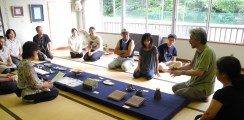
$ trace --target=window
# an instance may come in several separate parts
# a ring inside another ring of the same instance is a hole
[[[244,20],[243,22],[244,16],[244,0],[213,0],[212,5],[211,17],[209,31],[209,35],[208,33],[209,39],[210,41],[223,42],[230,43],[234,43],[243,44],[244,42],[243,38],[244,30]]]
[[[120,32],[121,28],[121,4],[120,0],[103,0],[103,32],[118,33]]]
[[[195,0],[197,1],[189,0],[179,0],[178,9],[178,16],[176,29],[176,33],[177,37],[182,38],[189,38],[189,30],[196,27],[201,27],[206,28],[208,15],[208,0]]]
[[[125,4],[126,12],[126,16],[125,14],[126,18],[125,19],[126,23],[125,27],[132,33],[145,33],[146,29],[145,26],[146,4],[146,0],[126,0]]]
[[[148,32],[155,35],[161,35],[166,36],[174,30],[178,38],[189,38],[189,30],[193,28],[201,27],[207,30],[208,36],[208,41],[221,42],[243,44],[244,42],[244,0],[103,0],[103,17],[104,15],[103,29],[104,32],[109,32],[120,33],[121,21],[121,1],[125,1],[126,14],[125,17],[126,25],[125,25],[127,29],[134,33],[143,33]],[[172,20],[173,16],[177,18],[175,22],[174,21],[172,25]],[[174,5],[173,1],[178,3]]]
[[[148,27],[148,32],[150,32],[152,34],[161,35],[166,36],[171,33],[172,23],[173,4],[173,1],[171,0],[150,0],[149,4],[148,15],[148,22],[149,20]]]

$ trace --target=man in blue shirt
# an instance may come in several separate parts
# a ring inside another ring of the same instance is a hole
[[[159,56],[159,68],[160,70],[165,72],[171,67],[180,67],[182,66],[182,62],[178,61],[176,61],[177,53],[176,47],[174,45],[175,42],[177,37],[175,34],[169,34],[168,37],[168,42],[160,45],[158,48]]]

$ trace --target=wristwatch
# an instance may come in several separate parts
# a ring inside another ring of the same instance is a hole
[[[181,70],[181,75],[185,75],[185,70]]]

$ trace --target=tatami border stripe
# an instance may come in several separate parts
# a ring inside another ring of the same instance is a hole
[[[205,111],[197,109],[192,107],[187,106],[185,107],[199,112],[200,112],[204,113]]]
[[[124,120],[120,118],[111,114],[101,110],[92,106],[77,100],[73,98],[68,96],[61,93],[58,94],[68,99],[83,105],[90,108],[102,113],[109,116],[119,120]]]
[[[1,110],[2,109],[10,115],[17,120],[22,120],[22,119],[11,111],[1,104],[0,105]]]
[[[63,59],[72,61],[77,62],[83,63],[86,64],[95,66],[103,68],[108,68],[106,67],[97,65],[88,63],[89,62],[84,62],[78,61],[71,59],[60,57],[55,56],[55,57]],[[155,78],[153,79],[163,81],[176,84],[178,82],[174,82],[161,79],[157,78]],[[133,74],[134,73],[126,72],[125,73]],[[119,71],[115,69],[113,69],[116,71]]]

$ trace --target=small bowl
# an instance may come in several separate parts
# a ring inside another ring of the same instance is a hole
[[[85,71],[78,69],[71,69],[70,72],[75,73],[73,74],[78,75],[82,73],[83,72]]]

